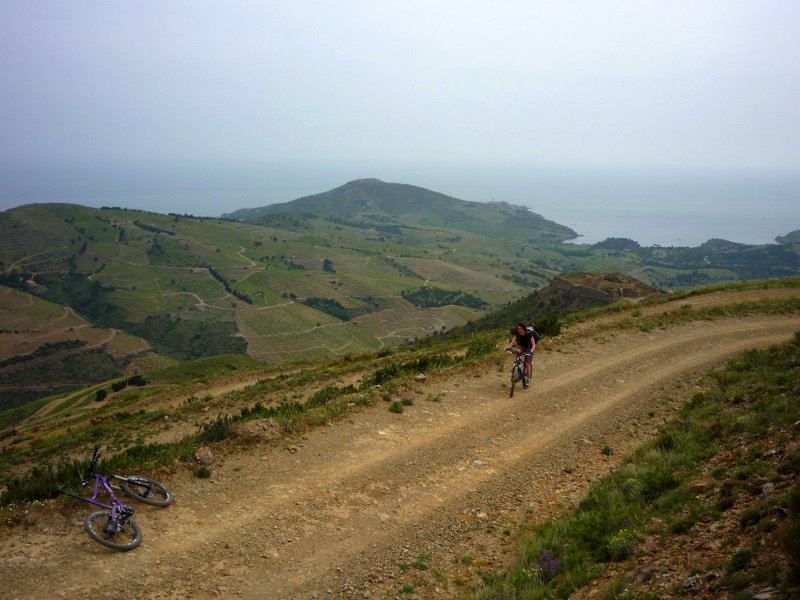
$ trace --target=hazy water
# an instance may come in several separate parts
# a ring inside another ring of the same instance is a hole
[[[697,246],[714,237],[747,244],[773,244],[775,237],[800,228],[800,186],[793,182],[760,181],[748,179],[687,182],[658,179],[645,183],[613,182],[580,192],[573,192],[566,186],[546,192],[535,202],[536,208],[549,218],[572,228],[582,236],[576,242],[594,243],[610,237],[628,237],[645,246]]]
[[[609,237],[628,237],[644,245],[695,246],[715,237],[748,244],[772,243],[775,237],[800,228],[800,173],[788,174],[620,170],[497,168],[451,165],[446,166],[341,164],[245,165],[230,166],[157,163],[150,165],[127,165],[110,168],[0,168],[0,209],[35,202],[70,202],[92,206],[123,206],[158,212],[215,216],[242,208],[284,202],[331,189],[354,179],[373,176],[385,181],[417,185],[467,200],[481,201],[502,200],[525,206],[549,219],[568,226],[581,235],[576,242],[594,243]]]
[[[576,242],[593,243],[612,237],[632,238],[644,246],[697,246],[712,238],[720,238],[747,244],[772,244],[775,237],[800,228],[800,176],[788,175],[655,172],[647,173],[555,170],[551,171],[530,171],[502,179],[507,185],[495,190],[492,197],[523,205],[551,220],[570,227],[580,235]]]

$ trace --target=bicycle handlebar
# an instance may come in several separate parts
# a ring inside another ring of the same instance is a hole
[[[533,351],[518,351],[513,348],[506,348],[505,351],[509,354],[511,354],[521,356],[523,355],[527,356],[531,356],[533,355]]]
[[[90,470],[93,472],[95,469],[99,460],[100,454],[100,447],[95,445],[90,463]]]
[[[79,472],[81,479],[80,486],[85,486],[89,482],[91,477],[94,473],[96,469],[99,459],[101,453],[99,446],[95,446],[93,452],[89,465],[89,473],[85,475]]]

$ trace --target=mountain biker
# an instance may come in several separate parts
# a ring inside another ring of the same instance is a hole
[[[532,376],[532,359],[536,344],[532,332],[528,331],[525,325],[520,323],[511,330],[512,336],[508,343],[508,350],[512,350],[519,354],[525,354],[524,368],[525,372],[524,388],[528,389]]]

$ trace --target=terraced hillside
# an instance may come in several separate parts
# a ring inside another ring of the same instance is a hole
[[[181,359],[241,351],[275,363],[310,351],[331,355],[375,349],[460,324],[545,282],[560,269],[559,261],[528,275],[520,275],[538,251],[532,247],[520,249],[517,242],[473,232],[418,226],[395,232],[376,227],[303,217],[276,221],[275,226],[175,215],[163,215],[119,208],[93,209],[74,205],[53,204],[19,207],[1,215],[2,245],[0,249],[4,282],[71,309],[97,326],[121,330],[146,340],[158,352]],[[480,299],[480,305],[423,307],[404,300],[404,294],[427,286],[446,292],[462,292]],[[569,230],[541,219],[544,228],[568,238]],[[481,206],[482,215],[492,214]]]
[[[155,356],[146,341],[113,328],[96,327],[67,307],[58,305],[21,290],[0,286],[0,411],[23,405],[33,399],[77,389],[127,373],[149,369],[164,363],[163,358]]]

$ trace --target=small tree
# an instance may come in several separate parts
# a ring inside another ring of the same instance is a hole
[[[95,397],[95,401],[100,402],[106,399],[108,393],[106,389],[102,388],[97,390],[96,393]]]
[[[138,374],[131,377],[127,380],[128,385],[143,386],[147,384],[146,379],[141,375]]]

